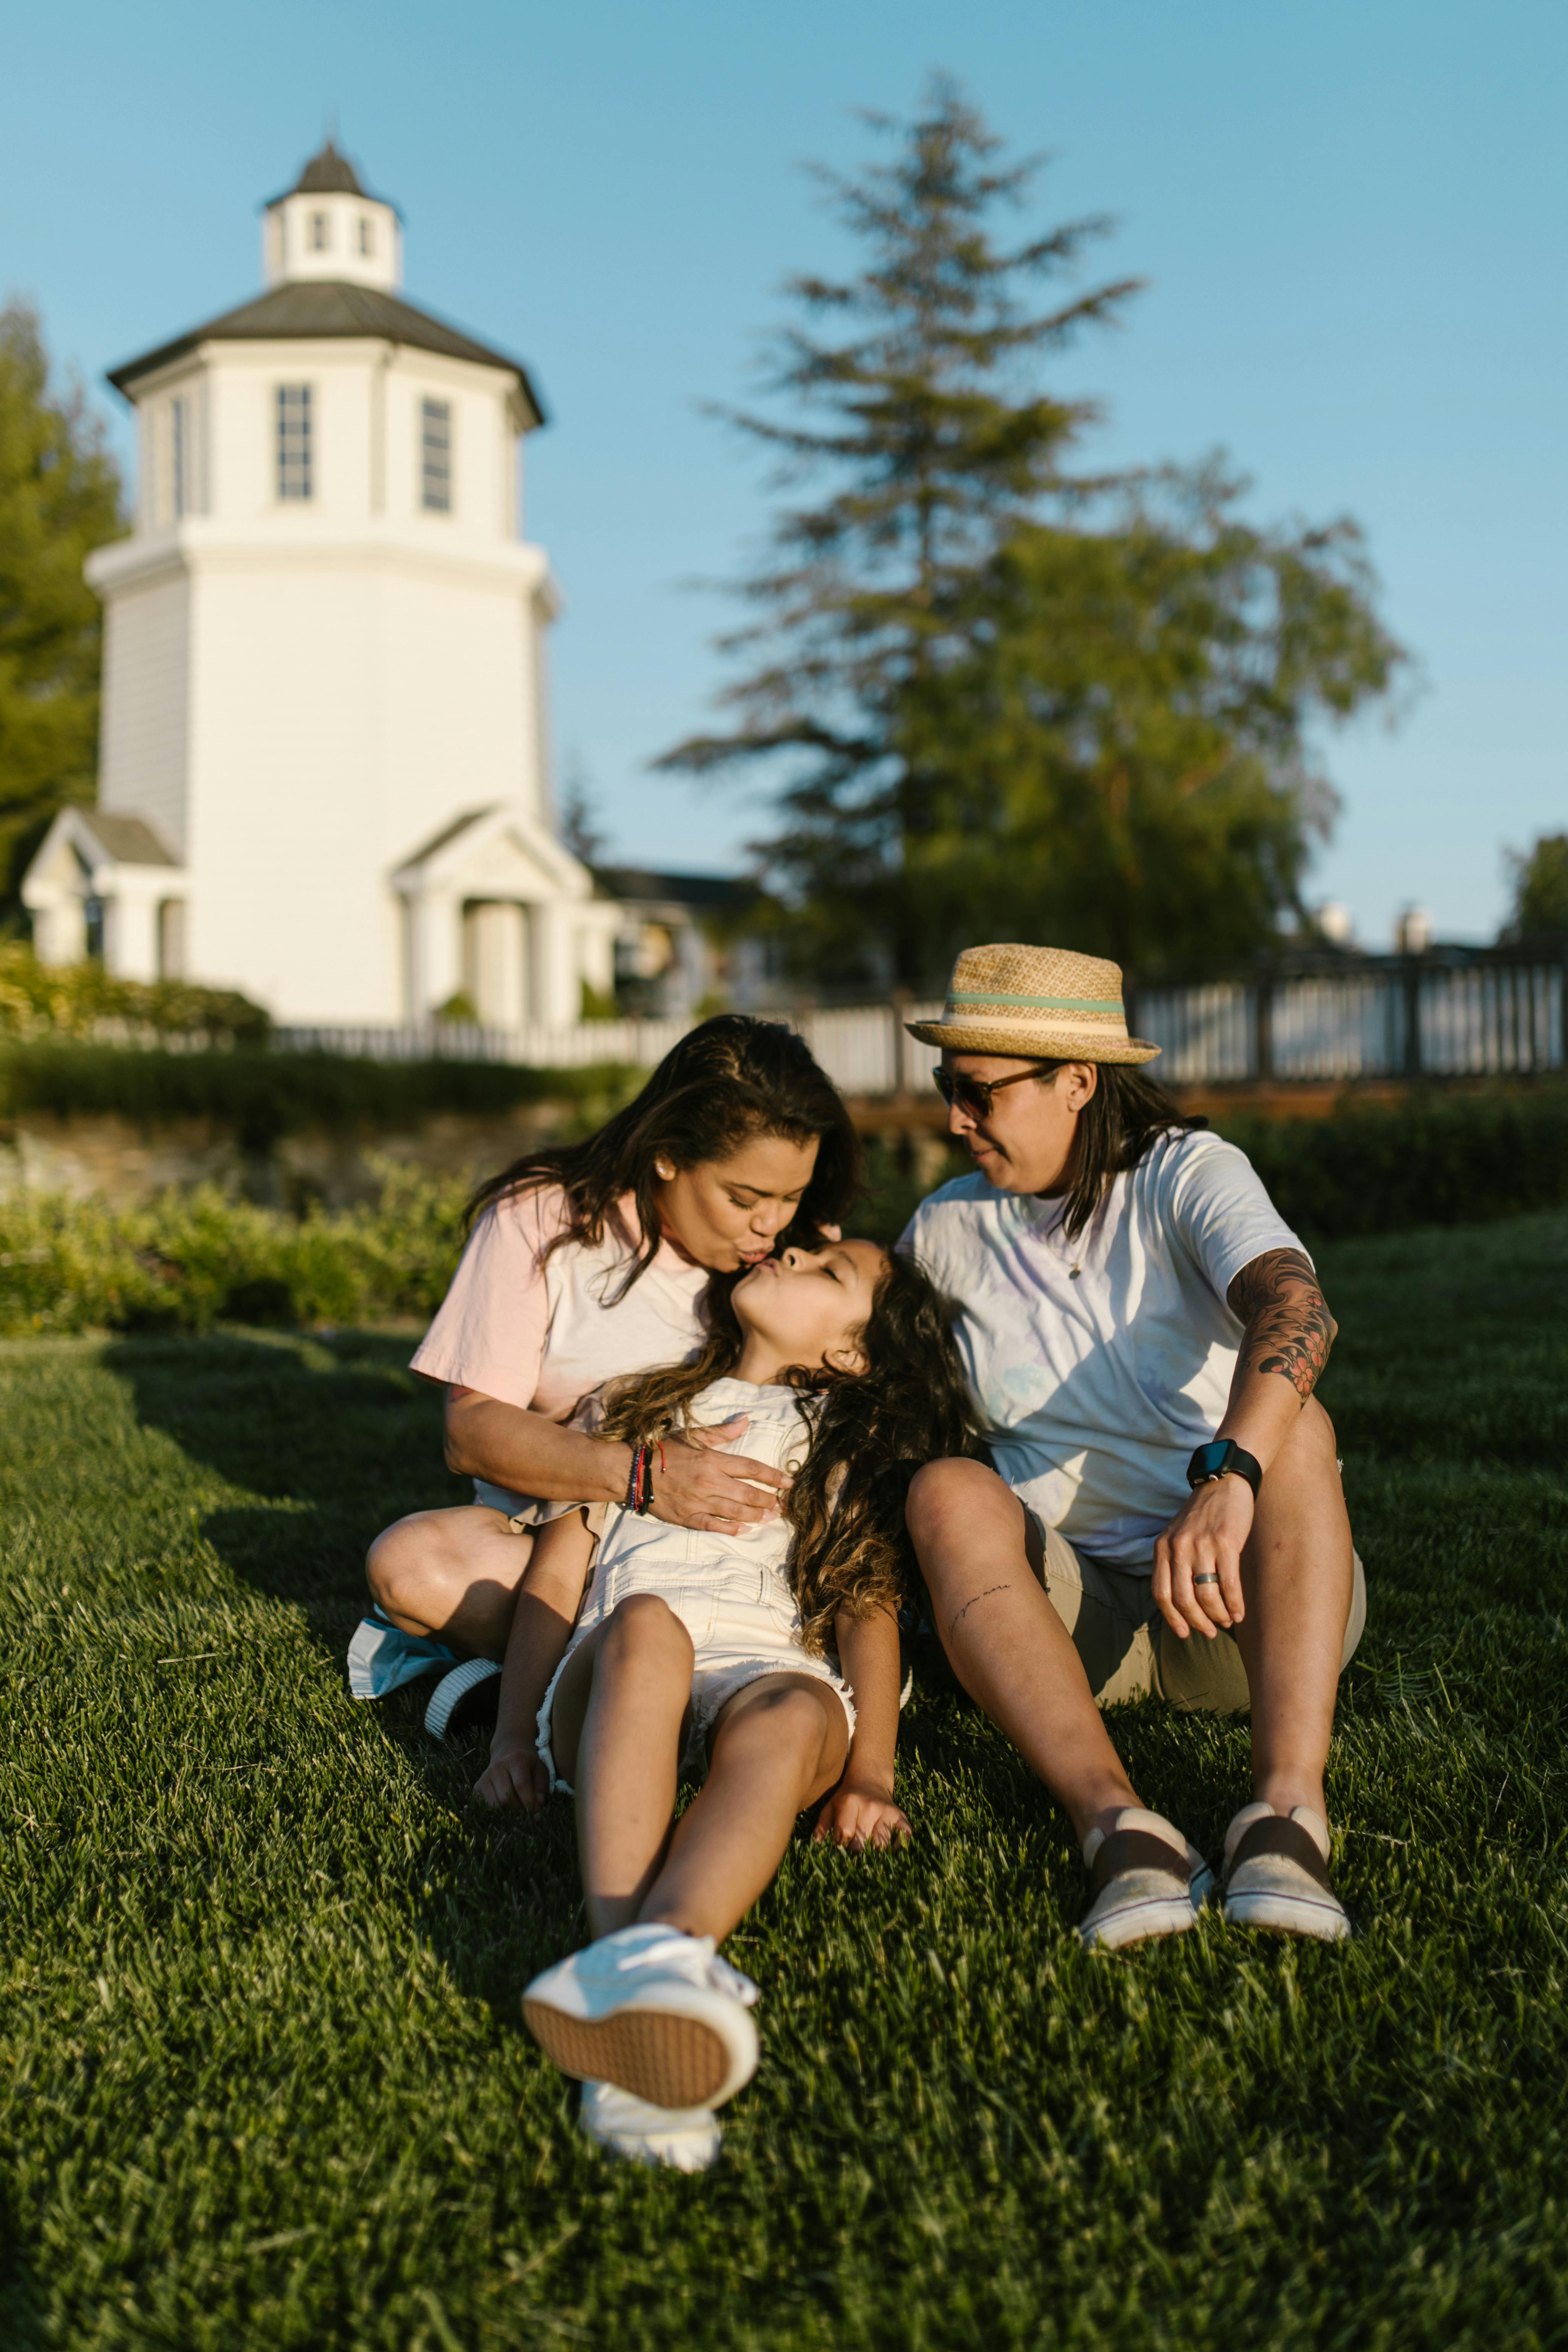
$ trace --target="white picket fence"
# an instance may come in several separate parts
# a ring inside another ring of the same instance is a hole
[[[270,1037],[274,1051],[330,1053],[386,1060],[441,1059],[515,1064],[542,1068],[579,1068],[601,1063],[652,1068],[693,1025],[689,1020],[629,1020],[590,1021],[558,1028],[531,1023],[506,1027],[446,1022],[400,1026],[279,1026]],[[905,1034],[905,1022],[934,1018],[942,1007],[938,1003],[770,1009],[759,1016],[785,1023],[804,1037],[820,1066],[847,1095],[889,1096],[927,1087],[939,1054]]]
[[[1561,961],[1489,961],[1450,965],[1394,958],[1342,973],[1300,975],[1138,992],[1129,1003],[1130,1026],[1163,1048],[1154,1073],[1169,1083],[1324,1080],[1562,1070],[1564,1066],[1564,967]],[[692,1024],[677,1019],[583,1022],[562,1029],[529,1023],[507,1028],[447,1023],[377,1027],[280,1027],[272,1034],[274,1050],[329,1052],[386,1060],[439,1058],[570,1068],[602,1063],[651,1068]],[[935,1018],[940,1003],[886,1002],[835,1007],[782,1008],[764,1013],[798,1030],[823,1068],[847,1095],[876,1097],[926,1091],[938,1054],[906,1034],[905,1022]]]

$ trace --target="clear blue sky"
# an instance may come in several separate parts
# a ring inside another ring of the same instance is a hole
[[[531,445],[530,534],[547,545],[569,599],[554,650],[558,752],[586,770],[618,850],[669,866],[722,866],[767,820],[754,801],[648,775],[647,760],[701,719],[721,670],[708,644],[723,607],[681,583],[731,572],[766,520],[765,488],[754,460],[699,414],[701,400],[742,394],[785,272],[845,257],[798,165],[812,156],[851,166],[866,147],[855,108],[910,110],[932,67],[951,68],[1011,142],[1056,156],[1039,188],[1042,216],[1110,211],[1121,224],[1100,261],[1152,281],[1122,331],[1079,347],[1055,381],[1109,401],[1108,458],[1191,458],[1221,446],[1253,478],[1256,516],[1355,514],[1367,529],[1391,624],[1420,659],[1423,684],[1396,731],[1363,722],[1328,746],[1345,810],[1312,887],[1350,905],[1366,944],[1382,945],[1403,902],[1428,905],[1443,936],[1489,935],[1505,907],[1504,847],[1568,825],[1565,249],[1568,246],[1568,9],[1551,0],[971,0],[961,9],[923,0],[272,0],[265,10],[80,0],[71,8],[8,11],[0,73],[0,287],[37,298],[54,352],[96,382],[105,366],[244,298],[259,284],[257,205],[290,181],[335,108],[343,145],[407,215],[407,292],[529,360],[555,419]]]

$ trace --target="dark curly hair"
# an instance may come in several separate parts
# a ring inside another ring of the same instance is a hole
[[[847,1106],[800,1036],[781,1024],[730,1013],[709,1019],[689,1032],[657,1066],[637,1096],[591,1136],[580,1141],[541,1149],[526,1154],[477,1189],[468,1206],[469,1226],[494,1202],[532,1187],[560,1185],[567,1196],[571,1219],[551,1248],[574,1241],[596,1245],[622,1198],[635,1195],[640,1235],[618,1297],[638,1279],[658,1251],[661,1229],[655,1197],[657,1160],[664,1155],[679,1171],[727,1159],[753,1136],[773,1136],[818,1147],[814,1173],[782,1243],[816,1245],[821,1225],[842,1224],[861,1187],[861,1152]]]
[[[818,1655],[828,1645],[839,1611],[864,1617],[880,1607],[897,1608],[910,1589],[910,1553],[905,1528],[905,1504],[911,1477],[926,1462],[971,1450],[974,1426],[964,1372],[952,1330],[956,1311],[910,1258],[889,1254],[874,1290],[870,1313],[856,1338],[866,1368],[853,1374],[819,1366],[792,1368],[780,1378],[799,1391],[810,1444],[805,1463],[795,1474],[784,1510],[795,1531],[789,1572],[803,1620],[805,1646]],[[606,1393],[602,1435],[635,1443],[647,1442],[689,1426],[690,1408],[702,1389],[731,1372],[741,1355],[744,1339],[731,1299],[737,1276],[714,1276],[709,1289],[710,1337],[695,1361],[617,1381]]]

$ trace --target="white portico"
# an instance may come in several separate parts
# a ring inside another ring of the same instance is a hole
[[[46,956],[100,940],[110,967],[148,977],[148,966],[241,989],[289,1023],[393,1023],[420,1019],[458,994],[491,1023],[574,1021],[584,981],[608,991],[618,913],[559,841],[551,805],[543,639],[557,597],[543,551],[521,539],[522,440],[543,415],[524,367],[400,298],[402,224],[330,142],[263,215],[266,293],[114,371],[110,379],[138,412],[141,499],[133,535],[94,554],[88,572],[106,607],[99,809],[64,814],[36,858],[23,888]],[[138,859],[90,855],[132,843],[115,821],[135,821]],[[131,899],[180,910],[149,919]]]

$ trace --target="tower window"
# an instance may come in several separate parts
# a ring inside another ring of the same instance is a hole
[[[311,214],[309,221],[310,247],[312,251],[324,252],[330,248],[330,217],[327,213],[319,211]]]
[[[451,403],[426,398],[422,403],[421,457],[422,472],[422,505],[427,511],[448,512],[451,508]]]
[[[280,501],[309,501],[313,496],[312,409],[310,385],[284,384],[277,386],[277,495]]]
[[[374,224],[370,216],[361,215],[357,226],[358,250],[361,256],[368,257],[374,255]]]

